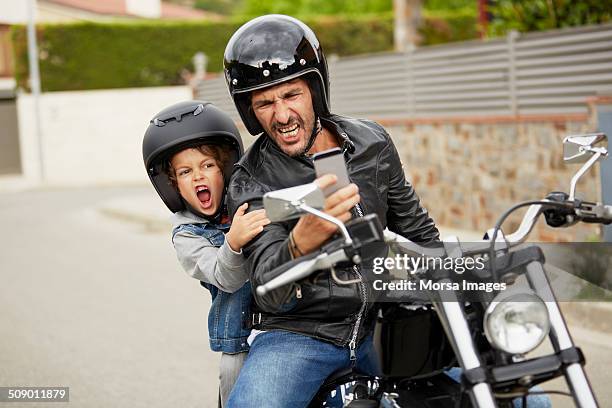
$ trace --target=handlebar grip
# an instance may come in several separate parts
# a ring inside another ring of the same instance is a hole
[[[297,258],[274,269],[269,274],[270,276],[274,276],[274,278],[264,284],[257,287],[256,291],[259,296],[264,295],[271,290],[296,281],[307,276],[312,272],[311,267],[312,269],[321,253],[315,252],[310,254]]]
[[[582,222],[589,223],[605,224],[606,225],[612,223],[612,206],[597,203],[593,203],[583,202],[580,206],[576,211],[577,216]]]
[[[604,205],[604,211],[603,216],[605,219],[610,220],[612,221],[612,206],[610,205]]]

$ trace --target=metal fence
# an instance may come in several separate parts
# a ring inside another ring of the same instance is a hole
[[[612,24],[525,34],[512,32],[505,38],[487,41],[472,41],[420,48],[410,53],[386,53],[343,58],[330,58],[332,110],[337,113],[359,117],[399,119],[443,117],[587,113],[586,98],[604,90],[612,91]],[[237,117],[222,76],[201,83],[195,92],[198,97],[217,104]]]

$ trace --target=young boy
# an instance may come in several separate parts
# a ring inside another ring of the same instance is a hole
[[[247,339],[249,331],[242,326],[249,313],[251,295],[246,264],[241,249],[269,223],[263,209],[247,213],[247,204],[238,209],[231,224],[225,206],[225,187],[233,166],[242,153],[242,143],[239,133],[232,120],[224,113],[209,103],[198,101],[191,101],[173,105],[159,113],[151,122],[143,140],[143,156],[150,179],[162,199],[173,213],[173,232],[172,239],[179,261],[186,272],[211,291],[213,300],[208,320],[210,346],[213,350],[222,352],[220,367],[220,399],[224,405],[233,386],[248,350]]]

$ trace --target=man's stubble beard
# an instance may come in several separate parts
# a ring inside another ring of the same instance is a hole
[[[316,126],[316,119],[313,114],[311,124],[307,129],[304,125],[303,129],[306,136],[304,139],[300,140],[297,145],[293,145],[287,146],[280,143],[281,136],[280,136],[274,131],[268,131],[266,132],[269,136],[270,134],[275,135],[271,137],[276,145],[286,154],[291,157],[297,157],[307,153],[306,150],[313,132]]]

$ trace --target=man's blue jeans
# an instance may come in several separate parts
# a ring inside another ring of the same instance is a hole
[[[261,333],[254,339],[244,365],[230,395],[227,407],[232,408],[293,408],[306,407],[329,375],[337,370],[347,368],[351,365],[349,350],[332,344],[303,335],[275,330]],[[380,373],[377,356],[370,336],[363,341],[356,350],[357,359],[354,364],[358,370],[367,374],[376,375]],[[528,397],[528,408],[551,408],[550,399],[544,395]],[[461,372],[460,368],[454,368],[447,371],[447,375],[459,382]],[[515,399],[514,404],[515,408],[521,408],[521,399]]]
[[[274,330],[259,334],[252,343],[249,353],[227,404],[229,408],[285,408],[289,407],[296,408],[307,406],[327,377],[337,370],[351,367],[350,355],[348,347],[339,347],[330,343],[295,333]],[[373,375],[379,373],[377,358],[370,335],[357,348],[355,365],[358,370]]]

